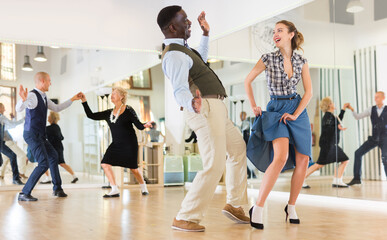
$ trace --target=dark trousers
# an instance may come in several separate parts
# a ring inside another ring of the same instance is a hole
[[[250,135],[250,130],[244,130],[243,132],[242,130],[242,135],[244,140],[246,144],[247,145]],[[254,172],[249,169],[249,167],[247,167],[247,178],[254,178],[256,177]]]
[[[28,145],[34,158],[38,162],[38,166],[34,169],[24,187],[22,191],[25,194],[30,194],[42,175],[49,169],[51,174],[52,180],[54,187],[53,186],[54,191],[57,190],[61,190],[61,180],[58,165],[58,155],[56,151],[46,138],[40,134],[30,131],[24,131],[23,135],[24,139]]]
[[[12,170],[13,176],[13,180],[17,180],[20,178],[18,168],[17,161],[17,157],[15,153],[7,146],[6,146],[4,141],[1,141],[1,147],[0,145],[1,153],[2,153],[10,159],[10,162]]]
[[[361,178],[362,158],[365,154],[376,147],[380,147],[382,154],[382,160],[384,167],[386,175],[387,177],[387,139],[383,141],[376,141],[369,137],[368,140],[361,145],[360,148],[355,151],[354,173],[354,178],[360,180]]]

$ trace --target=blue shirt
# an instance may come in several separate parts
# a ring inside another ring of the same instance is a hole
[[[38,106],[38,101],[37,97],[35,93],[29,92],[27,96],[27,99],[23,102],[20,98],[16,105],[16,112],[20,112],[27,108],[30,109],[34,109]],[[45,93],[40,90],[36,88],[35,89],[42,97],[44,102],[47,101],[47,108],[55,112],[59,112],[70,106],[72,103],[71,99],[68,100],[60,104],[56,104],[48,98],[47,97]]]
[[[193,60],[186,54],[182,52],[178,51],[169,51],[164,55],[162,63],[162,68],[165,75],[171,82],[173,89],[175,98],[178,104],[183,107],[189,111],[194,112],[192,105],[192,101],[193,97],[189,87],[188,78],[189,80],[189,71],[193,65]],[[209,36],[202,36],[201,40],[200,45],[197,49],[203,60],[203,61],[207,62],[209,46]],[[172,43],[177,44],[184,46],[184,39],[180,38],[171,38],[163,40],[166,46],[172,44]]]

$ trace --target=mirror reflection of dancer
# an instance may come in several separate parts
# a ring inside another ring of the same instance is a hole
[[[322,99],[320,105],[321,111],[325,113],[322,120],[321,127],[322,125],[322,130],[319,142],[320,150],[318,161],[313,165],[309,167],[306,174],[306,178],[312,174],[316,170],[320,169],[326,165],[332,163],[340,162],[340,165],[337,170],[335,169],[332,187],[339,187],[344,188],[349,186],[344,183],[342,179],[344,172],[349,160],[348,156],[344,152],[338,145],[340,138],[340,130],[346,130],[341,123],[345,113],[345,109],[349,107],[349,103],[345,103],[338,117],[334,115],[335,105],[330,97],[326,97]],[[304,181],[303,188],[311,188]]]
[[[20,149],[17,144],[13,142],[12,136],[9,134],[8,129],[11,129],[24,122],[24,118],[18,121],[12,121],[7,118],[4,114],[5,110],[5,106],[0,102],[0,128],[1,126],[0,133],[0,152],[6,156],[9,160],[12,169],[13,179],[12,183],[16,185],[25,185],[20,179],[19,168],[18,169],[17,158],[23,157],[22,161],[25,161],[25,154]],[[3,165],[1,171],[1,176],[4,177],[4,173],[6,168],[6,164]],[[4,162],[7,163],[7,161]]]
[[[133,124],[140,130],[151,127],[152,126],[151,122],[144,124],[140,122],[133,108],[126,105],[127,95],[127,91],[119,87],[117,87],[112,89],[111,101],[114,105],[114,109],[110,109],[100,112],[93,113],[88,105],[85,95],[82,93],[82,104],[87,117],[94,120],[105,120],[110,128],[112,136],[112,142],[107,149],[101,162],[101,165],[109,181],[112,188],[111,192],[102,196],[106,198],[120,197],[118,186],[117,188],[112,166],[118,166],[130,169],[141,186],[141,191],[143,195],[149,195],[148,191],[142,175],[138,169],[138,143]]]
[[[245,142],[247,146],[248,142],[250,135],[250,122],[251,121],[247,120],[247,113],[243,111],[240,113],[240,117],[241,123],[240,129],[242,133],[243,139]],[[256,176],[253,170],[248,167],[250,166],[247,166],[247,177],[250,178],[256,178]],[[248,161],[250,161],[249,159]]]
[[[354,118],[357,120],[367,117],[371,117],[372,129],[372,136],[369,136],[367,141],[362,144],[355,152],[354,173],[354,178],[347,184],[350,185],[361,184],[361,179],[362,157],[368,152],[376,147],[380,147],[382,154],[382,160],[386,176],[387,176],[387,109],[384,104],[385,97],[385,93],[381,91],[377,91],[374,98],[376,105],[372,106],[361,113],[356,113],[351,105],[349,107],[353,113]]]
[[[147,130],[147,133],[149,136],[151,142],[159,142],[160,135],[163,139],[164,143],[165,143],[165,137],[162,133],[161,131],[157,130],[157,126],[156,122],[152,122],[152,126],[148,132]]]
[[[60,119],[60,117],[58,113],[51,111],[48,117],[48,121],[50,125],[46,127],[47,137],[48,140],[52,145],[57,152],[58,154],[58,164],[71,174],[73,179],[70,183],[76,183],[79,179],[75,176],[74,172],[71,167],[67,164],[65,163],[64,156],[64,148],[62,142],[64,138],[62,134],[61,130],[58,124],[57,124]]]
[[[247,120],[247,116],[246,112],[242,111],[240,114],[241,125],[240,127],[242,134],[244,140],[247,145],[250,135],[250,121]]]
[[[245,86],[247,94],[254,112],[257,117],[252,128],[255,132],[250,139],[247,149],[249,159],[256,164],[258,169],[265,172],[259,191],[257,202],[250,210],[251,225],[256,228],[263,229],[263,221],[262,217],[264,204],[282,169],[295,167],[291,181],[291,187],[289,201],[285,208],[286,218],[290,217],[290,223],[300,224],[294,205],[302,187],[309,161],[311,157],[311,129],[308,116],[305,109],[312,96],[312,87],[307,60],[294,51],[300,49],[304,40],[302,35],[291,22],[283,20],[276,23],[273,33],[273,40],[279,51],[264,54],[249,74],[245,80]],[[272,100],[267,104],[267,112],[262,112],[261,108],[256,105],[251,84],[258,75],[266,71],[267,85]],[[296,86],[302,78],[305,95],[301,98],[296,92]],[[271,144],[274,155],[272,161],[269,152]],[[295,151],[295,160],[291,157]],[[287,164],[288,155],[290,157]]]
[[[172,228],[177,230],[195,232],[205,231],[205,227],[199,224],[203,217],[213,195],[226,166],[227,204],[221,212],[237,223],[249,223],[249,219],[245,214],[241,205],[247,203],[246,149],[240,132],[227,116],[227,108],[222,100],[226,97],[226,92],[219,78],[207,64],[209,37],[208,38],[210,28],[203,11],[197,18],[203,32],[200,45],[197,51],[188,46],[187,41],[191,34],[191,23],[183,9],[179,6],[167,6],[160,11],[156,20],[165,38],[164,43],[166,47],[162,55],[162,68],[164,73],[171,82],[177,103],[184,108],[185,117],[188,125],[197,135],[199,149],[203,163],[203,170],[198,172],[190,188],[181,205],[181,209],[172,223]]]
[[[50,75],[44,72],[39,72],[34,76],[35,86],[36,86],[33,90],[29,92],[20,85],[20,89],[19,94],[21,98],[16,105],[16,110],[19,112],[26,110],[26,115],[23,136],[39,166],[34,169],[24,187],[18,197],[18,201],[37,201],[38,199],[31,196],[31,192],[40,178],[49,168],[51,173],[52,179],[54,185],[53,190],[54,190],[53,195],[59,197],[67,197],[62,188],[61,185],[62,184],[58,167],[58,157],[56,152],[52,145],[48,141],[46,137],[46,132],[47,110],[49,109],[58,112],[65,109],[71,105],[73,101],[81,99],[79,93],[61,104],[56,104],[47,97],[45,92],[47,92],[51,84]]]

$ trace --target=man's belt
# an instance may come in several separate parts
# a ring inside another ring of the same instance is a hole
[[[204,98],[208,98],[217,99],[224,100],[225,96],[217,94],[213,94],[215,95],[206,95],[201,97]]]
[[[225,96],[224,95],[214,94],[212,95],[208,95],[202,96],[202,98],[213,99],[217,99],[224,100]],[[182,107],[180,107],[180,111],[182,111],[185,109]]]

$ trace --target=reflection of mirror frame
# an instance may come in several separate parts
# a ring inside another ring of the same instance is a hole
[[[150,97],[148,96],[138,96],[140,101],[141,108],[140,110],[141,120],[147,122],[151,120],[150,111],[151,113],[150,106]]]
[[[16,87],[0,85],[0,89],[2,89],[4,88],[8,90],[9,88],[10,92],[10,96],[4,95],[5,96],[11,98],[10,105],[5,105],[6,111],[12,113],[15,117],[16,115],[15,107],[16,103]],[[0,95],[1,98],[2,95]],[[9,117],[8,115],[7,117]],[[1,94],[1,91],[0,93]]]
[[[151,71],[150,69],[146,69],[148,70],[141,71],[135,74],[134,75],[141,73],[144,75],[144,81],[147,81],[145,85],[148,87],[138,86],[136,86],[134,81],[133,79],[133,75],[129,77],[117,82],[113,83],[112,86],[113,87],[121,87],[128,90],[130,89],[133,90],[152,90],[152,84]]]
[[[145,90],[152,90],[152,84],[151,73],[150,69],[149,69],[142,71],[144,78],[144,82],[145,80],[147,84],[144,85],[149,86],[149,87],[136,86],[134,81],[133,78],[133,74],[129,79],[130,89],[135,89],[140,90],[138,89]]]

